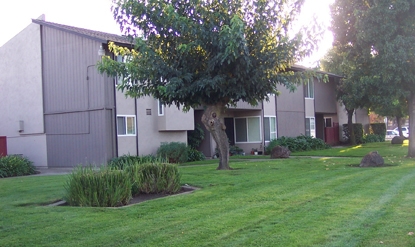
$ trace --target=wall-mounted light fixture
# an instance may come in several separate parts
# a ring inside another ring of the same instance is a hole
[[[24,122],[25,121],[21,120],[19,122],[19,133],[20,133],[24,132]]]
[[[102,45],[101,44],[98,50],[98,55],[100,56],[104,56],[105,54],[105,50],[104,50]]]

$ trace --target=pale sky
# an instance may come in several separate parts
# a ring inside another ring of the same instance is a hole
[[[57,0],[22,0],[18,1],[4,1],[1,5],[3,11],[0,16],[0,47],[31,23],[31,19],[35,19],[44,13],[47,21],[83,28],[117,34],[121,34],[119,28],[114,20],[110,9],[112,0],[73,0],[69,1]],[[319,20],[329,26],[330,18],[329,4],[333,3],[334,0],[306,0],[302,13],[299,17],[302,23],[309,23],[313,15],[316,15]],[[305,60],[301,64],[312,67],[312,63],[320,59],[331,45],[332,41],[332,37],[331,33],[327,31],[325,37],[319,45],[320,49],[314,53],[312,57]]]

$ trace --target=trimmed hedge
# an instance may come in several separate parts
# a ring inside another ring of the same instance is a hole
[[[355,136],[356,143],[359,144],[363,143],[363,125],[360,123],[354,123],[353,126],[353,128]],[[350,133],[348,129],[348,124],[343,124],[343,129],[344,135],[347,139],[349,142],[350,138]]]
[[[292,152],[304,151],[313,150],[318,150],[331,148],[331,146],[327,144],[322,140],[317,138],[315,138],[308,136],[300,135],[302,136],[292,137],[285,137],[283,136],[276,139],[273,139],[266,148],[266,154],[270,154],[272,150],[275,146],[282,146],[286,147]]]
[[[157,156],[163,158],[164,158],[170,163],[185,163],[188,159],[188,149],[186,144],[185,143],[177,142],[172,142],[168,143],[165,143],[161,145],[157,151]]]
[[[386,134],[386,127],[385,123],[371,123],[370,126],[369,134],[380,135],[381,135],[385,136]]]
[[[9,156],[0,157],[0,178],[19,176],[31,175],[36,173],[36,169],[32,161],[31,162],[28,158],[18,155],[7,155]]]
[[[385,135],[378,135],[372,134],[368,134],[363,137],[363,143],[367,143],[380,142],[384,142],[385,140]]]

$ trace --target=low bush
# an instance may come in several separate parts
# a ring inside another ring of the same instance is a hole
[[[72,206],[106,207],[113,207],[125,205],[128,203],[131,198],[131,190],[132,186],[130,177],[128,173],[122,170],[107,168],[96,169],[91,166],[89,167],[83,167],[79,166],[73,170],[69,177],[65,186],[66,194],[65,199],[68,204]]]
[[[368,134],[363,137],[363,143],[367,143],[380,142],[384,142],[385,140],[385,135]]]
[[[196,161],[201,161],[206,159],[205,155],[201,152],[191,147],[188,147],[188,157],[187,161],[189,162]]]
[[[33,162],[26,158],[19,155],[7,155],[9,156],[0,157],[0,178],[29,175],[34,174],[36,173],[36,169],[34,165],[33,166]]]
[[[147,163],[151,162],[155,162],[156,160],[160,160],[160,158],[158,158],[153,155],[140,156],[128,155],[123,155],[123,156],[112,158],[108,163],[108,167],[113,168],[120,169],[122,170],[132,165],[139,164]]]
[[[237,146],[233,145],[232,144],[229,148],[229,151],[230,155],[242,155],[244,152],[245,151],[241,148]]]
[[[276,139],[271,140],[269,144],[266,148],[266,154],[270,154],[272,150],[275,146],[282,146],[286,147],[292,152],[304,151],[313,150],[319,150],[326,149],[330,148],[330,145],[326,144],[323,140],[316,138],[315,138],[308,136],[300,135],[302,136],[292,137],[285,137],[283,136]]]
[[[133,196],[140,193],[151,194],[161,193],[166,194],[172,194],[177,192],[181,190],[180,179],[181,177],[177,165],[165,163],[148,163],[144,164],[131,166],[126,169],[127,173],[129,173],[132,181],[132,190]]]
[[[157,151],[157,156],[163,158],[164,158],[170,163],[183,163],[187,161],[188,159],[188,149],[186,144],[185,143],[177,142],[169,142],[171,143],[166,143],[161,145]]]

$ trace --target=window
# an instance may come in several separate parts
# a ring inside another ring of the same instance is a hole
[[[260,117],[250,117],[246,118],[235,118],[235,138],[236,142],[259,142],[262,140],[261,136]]]
[[[270,141],[277,138],[276,131],[276,117],[272,116],[268,117],[264,117],[264,129],[265,141]]]
[[[305,135],[308,136],[314,137],[316,136],[315,123],[315,118],[306,118],[306,131]]]
[[[164,105],[159,99],[158,102],[158,116],[164,116]]]
[[[332,124],[332,118],[327,118],[323,119],[325,120],[325,127],[333,127]]]
[[[136,131],[135,116],[117,116],[117,135],[120,136],[129,136],[136,135]]]
[[[129,56],[123,56],[119,55],[116,57],[116,61],[121,63],[125,63],[127,61],[131,60],[131,57]],[[116,84],[121,84],[123,80],[123,76],[120,76],[116,78]],[[132,84],[130,79],[128,82],[131,85],[133,85],[133,82]]]
[[[305,98],[314,98],[314,83],[313,79],[312,80],[311,78],[305,86]]]

